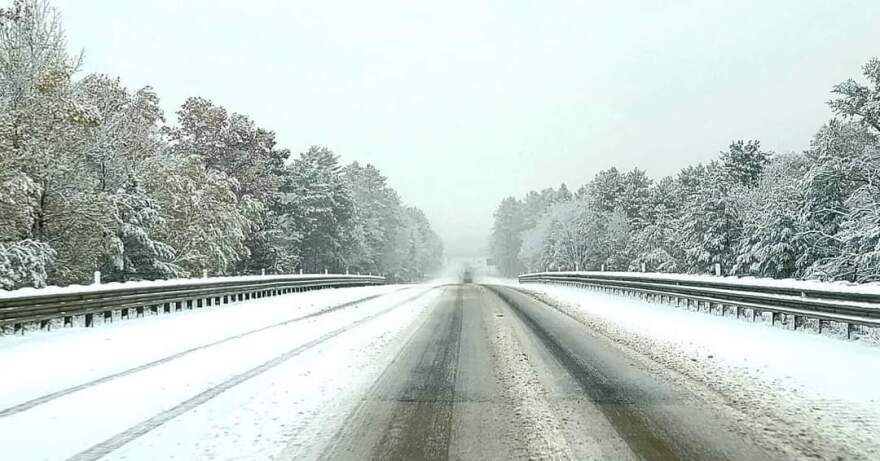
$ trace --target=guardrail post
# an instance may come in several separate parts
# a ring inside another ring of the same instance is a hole
[[[857,329],[857,325],[856,325],[852,323],[846,323],[846,331],[847,339],[852,339],[853,333],[855,333]]]
[[[94,276],[93,280],[93,284],[98,285],[102,284],[101,283],[101,272],[96,270],[93,275]]]
[[[94,322],[92,313],[86,313],[84,317],[84,323],[86,327],[92,327]]]
[[[820,335],[822,334],[824,325],[826,321],[825,320],[820,318],[821,319],[817,319],[818,321],[818,332]]]

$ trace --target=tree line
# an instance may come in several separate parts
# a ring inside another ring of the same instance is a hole
[[[530,192],[523,198],[506,197],[495,210],[489,250],[500,272],[511,277],[523,271],[556,270],[601,270],[716,273],[782,278],[801,278],[863,282],[880,280],[880,59],[873,58],[863,66],[864,82],[849,79],[833,87],[829,105],[835,116],[817,130],[805,152],[778,154],[765,150],[758,141],[735,141],[714,160],[682,169],[678,174],[654,180],[639,168],[624,172],[614,168],[602,171],[572,194],[566,186]]]
[[[89,282],[93,270],[101,270],[106,281],[172,278],[213,274],[352,272],[382,274],[399,281],[417,280],[440,265],[443,247],[422,211],[404,204],[377,167],[356,163],[341,166],[338,156],[326,147],[315,146],[296,156],[277,144],[274,132],[258,126],[246,115],[231,112],[207,99],[191,97],[176,111],[175,123],[167,123],[153,88],[128,89],[119,79],[97,73],[77,78],[83,55],[69,54],[58,10],[43,0],[16,0],[11,7],[0,10],[0,288]]]

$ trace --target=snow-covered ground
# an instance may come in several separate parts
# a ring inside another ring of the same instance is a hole
[[[351,375],[352,367],[360,368],[371,352],[370,344],[380,344],[383,337],[406,326],[424,303],[404,303],[401,309],[385,310],[426,291],[426,286],[379,286],[307,292],[256,300],[240,304],[133,320],[94,328],[74,328],[19,337],[0,337],[0,365],[5,377],[0,382],[0,411],[50,393],[159,360],[158,364],[71,393],[24,410],[0,416],[0,445],[3,459],[65,459],[114,437],[120,432],[168,412],[220,385],[219,402],[228,402],[227,391],[246,399],[259,399],[252,391],[236,391],[256,380],[270,387],[262,409],[297,416],[296,401],[306,406],[300,411],[313,411],[314,402],[327,402]],[[188,426],[189,411],[184,411],[180,431],[217,429],[216,437],[233,442],[225,437],[236,427],[235,421],[218,418],[216,424],[200,421],[197,426]],[[283,391],[310,397],[286,402],[282,408],[271,403],[274,382],[282,385]],[[270,414],[265,419],[253,418],[260,428],[242,434],[256,440],[266,436],[273,420]],[[382,319],[367,321],[347,334],[345,342],[333,341],[333,332],[377,315]],[[384,295],[298,321],[287,322],[340,304],[377,295]],[[271,362],[286,353],[298,355],[295,361],[282,360],[258,374],[252,374],[255,366]],[[206,459],[201,453],[193,452],[178,459]],[[197,349],[164,362],[160,359],[193,349]],[[218,413],[202,408],[195,415],[214,415]],[[314,372],[322,379],[299,378]],[[291,421],[277,430],[283,432],[291,427]],[[246,405],[232,397],[234,406]],[[168,455],[148,459],[171,459]],[[51,434],[51,443],[45,443],[47,434]]]
[[[370,322],[341,336],[331,339],[274,369],[225,392],[212,401],[189,412],[108,455],[107,460],[140,460],[149,461],[157,459],[205,460],[224,459],[314,459],[362,397],[362,389],[368,388],[389,364],[398,348],[390,344],[402,342],[401,333],[433,302],[434,296],[426,296],[382,317],[380,321]]]
[[[677,378],[698,383],[714,392],[729,405],[765,424],[766,430],[797,432],[818,425],[834,444],[853,453],[880,457],[880,347],[750,322],[699,313],[664,305],[577,288],[546,284],[525,284],[519,286],[550,302],[602,334],[667,368],[681,374]],[[515,281],[494,280],[495,283],[518,285]]]
[[[16,403],[134,367],[185,350],[223,339],[229,336],[313,313],[334,305],[370,296],[393,292],[404,288],[398,285],[308,291],[287,296],[266,298],[239,303],[146,317],[89,328],[82,327],[58,329],[47,332],[35,332],[20,336],[12,335],[0,336],[0,367],[15,378],[0,380],[0,410]]]

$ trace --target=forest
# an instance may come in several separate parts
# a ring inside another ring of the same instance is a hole
[[[168,120],[152,87],[128,88],[118,78],[100,74],[80,75],[84,54],[69,52],[59,11],[43,0],[15,0],[10,8],[0,10],[0,289],[90,282],[94,271],[101,271],[103,281],[147,280],[212,275],[345,272],[382,274],[395,281],[419,280],[438,267],[442,259],[443,246],[421,210],[404,204],[376,166],[354,162],[345,166],[329,148],[316,145],[297,155],[277,144],[275,133],[243,114],[232,112],[204,97],[189,97]]]
[[[639,168],[624,172],[614,167],[597,173],[593,179],[572,193],[565,185],[527,193],[523,198],[507,197],[495,209],[489,253],[501,274],[511,277],[524,271],[567,270],[647,271],[809,279],[829,281],[869,282],[880,280],[880,59],[872,58],[863,67],[863,80],[849,79],[834,86],[829,104],[833,117],[817,130],[805,152],[777,153],[764,149],[758,140],[736,140],[713,161],[684,168],[675,175],[655,179]]]

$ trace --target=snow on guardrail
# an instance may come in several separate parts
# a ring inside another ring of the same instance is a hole
[[[815,280],[779,279],[745,276],[719,276],[704,274],[686,274],[651,272],[623,272],[601,271],[560,271],[558,272],[541,272],[521,274],[519,278],[549,274],[563,276],[616,277],[624,277],[658,281],[661,280],[669,282],[702,282],[728,285],[732,288],[744,289],[757,286],[771,288],[814,291],[821,291],[870,295],[880,295],[880,283],[876,282],[859,284],[843,281],[830,282]]]
[[[519,283],[551,283],[586,287],[614,293],[630,294],[655,302],[672,304],[702,311],[704,307],[708,313],[719,312],[723,316],[732,311],[738,319],[743,315],[755,321],[758,315],[770,313],[770,324],[787,323],[795,330],[805,325],[807,319],[814,319],[819,333],[831,322],[844,325],[847,339],[865,328],[880,329],[880,288],[877,284],[859,285],[806,281],[761,279],[672,274],[616,272],[544,272],[519,275]]]
[[[263,275],[241,276],[225,276],[205,278],[185,278],[144,281],[113,282],[85,285],[74,284],[66,286],[51,286],[39,288],[24,287],[13,290],[0,290],[0,299],[10,299],[48,295],[59,295],[83,293],[109,292],[142,288],[155,288],[199,284],[209,285],[236,282],[264,282],[274,280],[280,281],[313,280],[319,280],[336,277],[342,277],[352,279],[362,278],[366,280],[382,279],[383,277],[371,275],[335,274],[293,274],[289,275]]]

